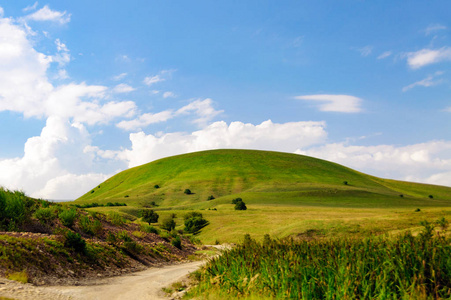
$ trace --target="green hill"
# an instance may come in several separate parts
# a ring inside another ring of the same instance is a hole
[[[215,204],[227,203],[234,197],[245,197],[248,203],[296,205],[326,205],[351,207],[416,206],[439,206],[451,204],[451,188],[376,178],[330,162],[306,156],[284,153],[248,150],[213,150],[186,154],[162,159],[140,166],[126,170],[114,176],[79,198],[76,202],[125,202],[132,205],[147,206],[154,202],[161,207],[196,208],[208,208]],[[189,195],[184,194],[184,189],[190,189],[193,194]],[[216,198],[212,201],[207,200],[210,195]]]
[[[76,200],[73,204],[105,204],[112,202],[127,203],[127,207],[99,207],[91,209],[103,212],[117,211],[132,219],[139,218],[143,206],[157,210],[161,220],[171,215],[176,214],[177,230],[183,229],[184,216],[188,210],[199,210],[210,223],[198,236],[203,243],[228,242],[238,242],[247,232],[260,239],[266,232],[275,237],[297,236],[302,238],[325,237],[395,233],[406,230],[419,231],[421,221],[435,222],[439,218],[451,218],[451,187],[445,187],[383,179],[364,174],[337,164],[310,157],[286,153],[246,150],[215,150],[187,154],[161,159],[147,164],[126,170],[112,177]],[[247,211],[235,211],[231,200],[240,196],[247,205]],[[189,188],[193,194],[188,195],[183,192]],[[210,195],[216,199],[208,200]]]

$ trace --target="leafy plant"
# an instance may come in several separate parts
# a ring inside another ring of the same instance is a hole
[[[176,224],[175,220],[171,217],[166,217],[163,221],[161,225],[161,228],[167,231],[171,231],[171,230],[175,229]]]
[[[151,223],[157,223],[159,218],[159,216],[155,211],[147,209],[144,209],[142,212],[142,217],[143,221],[147,222],[150,226]]]
[[[189,233],[194,234],[198,234],[201,229],[209,224],[207,220],[203,218],[202,214],[198,212],[192,212],[188,213],[184,216],[185,222],[184,221],[185,226],[184,230]]]
[[[236,203],[235,206],[235,210],[247,210],[247,208],[244,202],[242,201],[240,201]]]
[[[67,247],[74,249],[76,252],[81,253],[85,253],[86,251],[86,241],[82,238],[80,234],[72,232],[73,231],[68,231],[65,235],[65,241],[64,245]]]
[[[35,211],[34,216],[43,224],[48,224],[56,218],[56,215],[51,207],[46,207],[48,208],[40,208]]]
[[[62,224],[67,227],[72,227],[77,216],[77,211],[74,209],[66,209],[59,213],[59,219],[60,219]]]
[[[176,236],[176,237],[172,239],[171,244],[175,247],[179,249],[182,249],[182,245],[180,236]]]
[[[188,195],[192,194],[191,190],[190,189],[186,189],[185,188],[184,193]]]

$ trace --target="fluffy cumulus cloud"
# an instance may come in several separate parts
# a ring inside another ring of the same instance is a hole
[[[94,174],[89,172],[92,167],[92,155],[86,155],[84,148],[90,144],[90,135],[84,126],[79,123],[71,123],[66,119],[58,117],[49,117],[44,128],[39,136],[29,138],[25,144],[23,157],[0,160],[0,184],[11,189],[23,189],[32,196],[56,199],[73,199],[87,190],[80,190],[80,186],[93,186],[98,183],[100,178],[107,178],[102,174]],[[70,182],[71,177],[75,182]],[[60,183],[58,187],[54,185]]]
[[[451,47],[443,47],[439,49],[424,49],[414,52],[410,52],[406,54],[408,66],[413,69],[418,69],[425,66],[445,61],[451,61]]]
[[[298,122],[278,124],[269,120],[257,125],[239,122],[232,122],[229,125],[223,121],[215,122],[206,127],[201,130],[190,133],[177,132],[173,133],[167,133],[156,135],[147,135],[143,132],[129,134],[132,143],[132,147],[121,152],[117,153],[118,158],[127,161],[129,167],[136,166],[157,159],[168,156],[190,152],[212,149],[225,148],[258,149],[289,152],[293,152],[300,147],[305,147],[324,142],[327,136],[324,122]]]
[[[336,162],[376,176],[412,181],[425,182],[435,184],[450,185],[451,179],[451,142],[447,141],[432,141],[430,142],[399,147],[391,145],[363,146],[348,145],[344,143],[340,143],[328,144],[308,149],[298,149],[295,153],[312,156]]]
[[[362,99],[354,96],[346,95],[339,95],[321,94],[316,95],[309,95],[299,96],[295,97],[296,99],[310,101],[319,103],[319,111],[331,112],[352,113],[357,113],[362,111],[361,107]]]
[[[122,83],[117,85],[113,88],[113,92],[116,93],[128,93],[133,91],[136,89],[131,86],[127,84]]]

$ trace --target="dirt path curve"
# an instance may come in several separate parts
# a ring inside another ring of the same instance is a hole
[[[199,268],[203,262],[192,262],[190,263],[167,266],[160,268],[152,268],[144,271],[138,272],[123,276],[103,280],[99,280],[98,285],[86,286],[48,287],[48,289],[56,291],[73,299],[96,300],[133,299],[131,300],[158,299],[166,299],[161,289],[166,286],[181,279],[183,277]]]
[[[92,283],[95,285],[83,286],[63,286],[35,287],[29,284],[25,285],[5,280],[0,285],[0,295],[22,300],[38,300],[59,299],[64,300],[68,299],[79,300],[112,300],[119,299],[144,300],[153,299],[151,300],[167,299],[161,289],[166,286],[181,279],[185,276],[199,268],[205,262],[199,261],[187,263],[167,266],[159,268],[151,268],[144,271],[137,272],[122,276],[104,279],[99,279]]]

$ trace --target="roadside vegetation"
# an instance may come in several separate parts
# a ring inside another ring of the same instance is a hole
[[[165,234],[149,223],[158,220],[154,212],[152,220],[131,222],[125,219],[117,212],[106,214],[90,211],[71,205],[55,203],[31,198],[18,191],[10,191],[0,188],[0,232],[0,258],[0,275],[22,282],[31,282],[38,284],[74,283],[84,278],[116,275],[134,270],[138,270],[150,265],[182,260],[189,256],[196,250],[190,239],[181,232],[170,231]]]
[[[446,220],[442,219],[435,222],[441,228],[441,232],[435,232],[433,223],[423,222],[423,229],[416,237],[408,232],[394,237],[382,236],[371,236],[364,238],[353,238],[318,240],[299,240],[289,239],[275,240],[266,235],[261,243],[246,235],[243,243],[213,259],[203,268],[192,275],[197,281],[197,286],[188,293],[192,296],[211,295],[210,299],[235,298],[266,299],[441,299],[451,298],[451,239],[444,234],[448,224]]]

